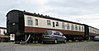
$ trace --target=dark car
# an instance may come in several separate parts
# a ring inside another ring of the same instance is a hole
[[[99,41],[99,36],[95,36],[94,39],[94,41]]]
[[[43,43],[50,42],[54,42],[55,44],[59,42],[63,42],[66,43],[66,37],[63,35],[64,34],[58,31],[48,30],[43,34]]]

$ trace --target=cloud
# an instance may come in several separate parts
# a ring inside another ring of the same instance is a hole
[[[99,17],[99,14],[89,14],[87,15],[75,16],[70,16],[76,19],[74,20],[78,20],[75,22],[77,22],[89,25],[95,27],[99,28],[99,22],[98,24],[99,19],[98,15]]]
[[[49,15],[49,16],[58,18],[66,20],[68,20],[72,21],[86,24],[99,28],[99,23],[97,23],[99,18],[98,19],[99,13],[99,5],[98,7],[99,3],[99,0],[1,0],[0,3],[0,7],[1,5],[0,10],[0,20],[1,20],[0,22],[4,22],[2,23],[0,23],[0,26],[2,26],[6,27],[6,23],[5,25],[6,21],[6,16],[4,16],[8,13],[7,12],[13,9],[25,10],[29,12],[33,12],[31,13],[35,12],[40,13],[45,15]]]

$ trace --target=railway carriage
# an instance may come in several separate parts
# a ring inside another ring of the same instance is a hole
[[[40,41],[42,38],[42,34],[47,30],[52,30],[61,31],[67,38],[67,40],[74,40],[79,39],[77,40],[88,39],[89,37],[89,27],[87,25],[83,24],[70,21],[60,19],[51,17],[46,15],[45,16],[41,14],[32,13],[24,11],[16,10],[12,10],[8,12],[7,15],[7,33],[10,34],[15,34],[15,41],[23,41],[27,39],[27,36],[31,35],[31,40],[29,41],[38,40]]]
[[[91,26],[89,26],[89,35],[90,35],[89,39],[94,40],[95,35],[96,36],[99,36],[99,29],[95,28]]]

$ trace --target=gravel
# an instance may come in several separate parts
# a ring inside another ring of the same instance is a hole
[[[32,45],[22,45],[11,43],[0,43],[0,51],[99,51],[99,42],[80,42],[76,43],[72,43],[60,44],[55,44],[41,45],[36,45],[38,46]]]

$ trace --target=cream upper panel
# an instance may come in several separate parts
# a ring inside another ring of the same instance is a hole
[[[28,19],[26,18],[31,17],[32,17],[33,23],[33,25],[29,27],[38,27],[47,28],[58,29],[62,29],[62,22],[54,20],[47,19],[38,17],[26,15],[24,15],[25,19],[24,18],[25,22],[25,26],[29,26],[27,21]],[[47,25],[47,20],[50,20],[51,21],[51,25]],[[36,25],[36,23],[35,19],[38,19],[38,25]],[[59,24],[59,26],[56,26],[56,22],[60,23]],[[53,22],[55,22],[55,27],[53,27]]]
[[[91,27],[89,27],[89,32],[92,33],[93,33],[99,34],[99,33],[97,33],[98,31],[99,30]]]
[[[85,32],[84,31],[84,25],[81,25],[70,23],[70,28],[71,26],[70,30],[75,31]]]
[[[61,22],[61,21],[54,20],[43,18],[33,16],[25,15],[24,14],[25,26],[35,27],[48,28],[55,29],[59,29],[66,30],[78,31],[84,32],[84,30],[82,30],[82,28],[81,29],[80,31],[79,29],[79,26],[82,27],[84,26],[80,25],[76,24],[65,22]],[[34,22],[32,24],[34,25],[28,25],[28,17],[31,17],[31,20]],[[51,24],[52,25],[47,25],[47,20],[50,20]],[[36,21],[34,20],[38,19],[38,25],[36,25]],[[53,21],[55,23],[55,27],[53,27]],[[56,22],[58,22],[59,26],[56,26]],[[74,26],[74,30],[72,30],[72,24]],[[75,27],[77,25],[77,27],[78,29],[76,30]],[[64,23],[64,27],[63,29],[63,25]],[[69,29],[68,28],[69,25]]]
[[[29,16],[30,17],[33,19],[32,16],[24,15],[25,26],[28,26],[33,27],[27,24],[29,23],[27,21]]]

